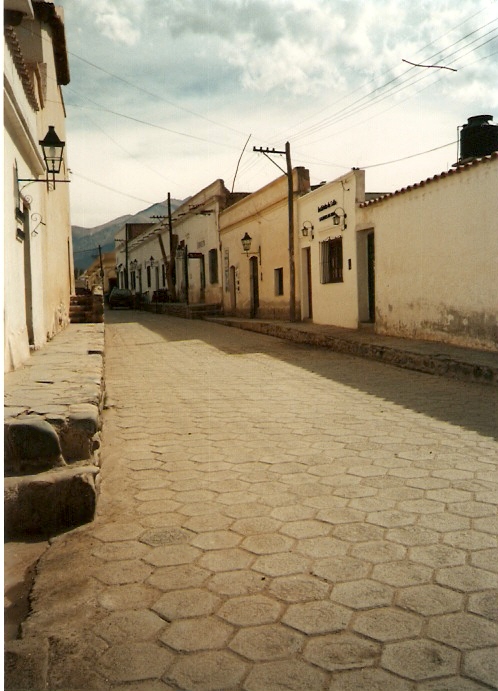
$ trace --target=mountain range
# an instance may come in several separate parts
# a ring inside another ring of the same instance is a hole
[[[114,238],[120,229],[127,223],[148,223],[156,221],[153,217],[158,216],[167,217],[168,212],[167,201],[163,201],[154,204],[135,214],[124,215],[92,228],[71,225],[73,246],[74,268],[82,271],[89,267],[98,255],[99,245],[103,253],[114,250]],[[171,199],[171,207],[173,211],[180,206],[184,200]]]

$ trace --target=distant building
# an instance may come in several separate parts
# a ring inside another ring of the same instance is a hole
[[[29,358],[30,350],[39,348],[69,323],[69,301],[74,285],[68,183],[53,183],[52,176],[47,177],[47,169],[40,144],[51,126],[61,141],[65,142],[65,112],[61,87],[70,81],[62,10],[52,4],[35,0],[4,0],[4,314],[4,369],[8,371],[19,366]],[[66,179],[68,173],[64,153],[60,172],[55,179]]]
[[[116,269],[116,253],[113,251],[103,253],[94,260],[84,273],[83,277],[85,281],[85,287],[91,290],[96,286],[101,286],[103,290],[104,294],[108,294],[112,288],[117,284]]]

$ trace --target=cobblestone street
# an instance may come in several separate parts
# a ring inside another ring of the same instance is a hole
[[[496,388],[447,380],[210,323],[184,320],[154,314],[125,311],[106,315],[106,410],[104,416],[101,493],[96,521],[55,539],[40,561],[32,597],[32,614],[23,628],[25,643],[46,647],[48,689],[146,691],[474,691],[498,688],[498,457]]]

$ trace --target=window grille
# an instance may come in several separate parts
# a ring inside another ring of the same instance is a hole
[[[330,283],[343,282],[343,262],[342,237],[336,237],[338,238],[328,239],[320,243],[320,277],[321,283]]]

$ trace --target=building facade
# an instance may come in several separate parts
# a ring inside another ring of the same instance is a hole
[[[494,350],[498,347],[498,152],[458,166],[412,186],[364,203],[358,211],[357,233],[373,237],[375,245],[375,331],[388,335],[439,341],[467,347]]]
[[[290,319],[291,273],[289,245],[289,192],[287,176],[283,175],[254,193],[248,195],[221,213],[219,223],[220,240],[223,266],[223,313],[235,316],[268,319]],[[309,192],[310,187],[308,170],[299,166],[292,171],[293,194],[292,205],[294,232],[295,310],[296,318],[300,319],[300,299],[299,272],[296,258],[298,215],[296,199]],[[245,252],[241,241],[250,238],[250,248]]]
[[[50,127],[54,127],[59,138],[65,142],[65,112],[61,87],[70,81],[62,10],[52,4],[33,0],[4,0],[4,316],[4,371],[15,369],[29,358],[30,350],[39,348],[69,323],[69,304],[74,285],[68,184],[47,178],[47,169],[40,144]],[[65,153],[57,180],[68,179]]]

